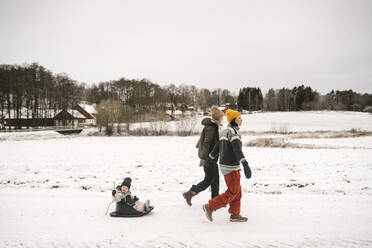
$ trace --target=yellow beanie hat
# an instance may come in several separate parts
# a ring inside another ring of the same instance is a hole
[[[241,113],[240,112],[229,109],[227,111],[226,109],[226,114],[228,123],[229,123],[235,118],[241,115]]]

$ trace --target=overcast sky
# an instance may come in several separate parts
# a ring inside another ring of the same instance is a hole
[[[39,0],[0,0],[0,64],[17,64],[37,62],[55,73],[66,72],[72,79],[89,84],[121,78],[146,78],[161,85],[173,83],[177,85],[183,83],[211,89],[216,88],[226,88],[236,92],[243,86],[260,87],[265,93],[268,88],[292,87],[301,83],[309,85],[323,93],[333,89],[353,89],[359,92],[372,92],[372,0],[313,0],[273,1],[229,0],[224,1],[184,0],[152,0],[146,1],[136,0],[100,1],[88,0],[84,1],[74,0],[53,1]]]

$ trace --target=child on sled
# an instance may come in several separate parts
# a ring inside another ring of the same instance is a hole
[[[112,191],[112,197],[115,202],[125,204],[132,207],[139,212],[143,212],[147,211],[150,207],[150,201],[148,200],[144,203],[139,201],[139,198],[131,193],[130,189],[131,185],[131,178],[127,177],[126,177],[122,183],[115,188],[117,189]]]

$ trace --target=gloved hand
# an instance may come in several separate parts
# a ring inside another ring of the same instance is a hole
[[[249,166],[247,161],[245,160],[242,161],[242,162],[244,173],[247,179],[251,178],[251,170]]]
[[[116,194],[116,190],[113,190],[112,192],[112,196],[114,196]]]
[[[200,159],[200,163],[199,166],[206,166],[207,165],[207,161],[203,159]]]
[[[217,157],[214,159],[212,159],[209,155],[206,160],[208,164],[209,163],[216,163],[218,161]]]

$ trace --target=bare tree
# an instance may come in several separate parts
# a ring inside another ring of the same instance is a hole
[[[124,119],[124,108],[121,102],[117,100],[107,99],[109,100],[104,100],[99,104],[98,104],[96,108],[97,112],[97,124],[101,131],[102,127],[105,127],[105,131],[106,135],[110,136],[113,134],[113,130],[114,124],[120,125]]]
[[[210,108],[211,104],[211,92],[207,89],[201,89],[200,94],[198,98],[198,104],[203,111],[206,111],[209,106]]]

